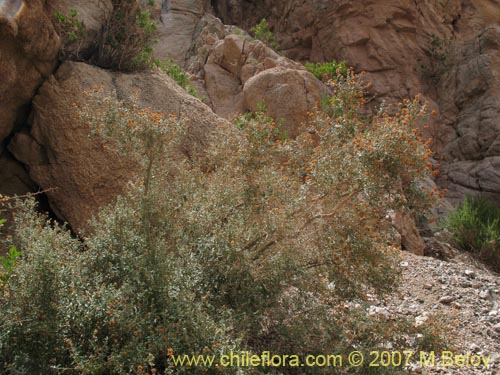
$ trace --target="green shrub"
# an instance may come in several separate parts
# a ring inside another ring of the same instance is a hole
[[[8,251],[8,253],[4,256],[0,256],[0,293],[3,289],[3,288],[8,282],[10,278],[14,272],[19,258],[21,254],[15,246],[11,246]],[[4,225],[6,221],[5,219],[0,219],[0,231]],[[3,197],[0,194],[0,203]]]
[[[255,38],[261,41],[271,48],[277,51],[279,50],[279,45],[276,40],[275,34],[271,31],[266,19],[264,18],[256,25],[249,30]]]
[[[85,51],[81,51],[82,43],[88,37],[86,27],[78,18],[78,11],[72,7],[68,16],[59,11],[54,14],[56,28],[63,41],[61,55],[62,59],[82,60],[103,68],[121,71],[136,71],[151,67],[153,63],[152,46],[157,26],[155,21],[151,17],[149,10],[142,8],[140,2],[133,0],[112,0],[112,8],[98,34],[90,44]],[[150,7],[151,2],[147,2]]]
[[[500,208],[494,203],[482,196],[471,197],[469,194],[465,199],[446,219],[444,225],[451,233],[455,244],[460,248],[476,255],[483,260],[494,269],[500,270]]]
[[[165,73],[177,82],[178,85],[189,92],[190,95],[197,97],[197,93],[193,86],[192,86],[188,77],[184,70],[171,59],[167,60],[167,62],[157,59],[153,59],[153,65],[161,69]]]
[[[91,62],[100,67],[121,71],[132,71],[144,69],[150,67],[153,61],[152,54],[153,50],[152,45],[157,26],[155,21],[151,17],[149,11],[142,9],[138,1],[134,0],[112,0],[113,9],[101,30],[96,42],[96,53],[91,57]]]
[[[61,45],[60,55],[62,59],[70,58],[75,59],[81,59],[80,52],[81,45],[86,34],[86,29],[84,23],[78,19],[78,13],[76,9],[72,8],[71,7],[69,16],[64,14],[60,11],[56,11],[54,15],[55,20],[54,25],[62,41],[62,47]]]
[[[318,63],[312,63],[310,62],[305,64],[306,69],[312,73],[315,77],[325,82],[332,79],[337,79],[341,77],[346,77],[348,73],[348,69],[346,63],[343,61],[339,62],[333,61],[332,62]]]
[[[398,250],[393,244],[394,230],[382,213],[394,209],[419,212],[430,204],[430,197],[415,188],[426,174],[428,150],[413,129],[423,109],[418,100],[405,102],[395,117],[381,111],[368,126],[354,111],[363,104],[359,78],[349,74],[337,91],[336,112],[344,108],[343,116],[333,117],[320,112],[311,114],[310,131],[293,140],[282,136],[279,125],[261,113],[241,117],[232,137],[214,134],[209,146],[181,158],[190,120],[142,109],[109,98],[89,97],[102,110],[94,111],[93,105],[82,111],[97,136],[107,138],[116,152],[135,161],[137,176],[126,194],[97,214],[87,238],[74,239],[68,231],[33,213],[31,200],[21,206],[16,216],[16,233],[13,241],[24,254],[7,287],[6,298],[0,300],[0,372],[7,374],[72,372],[80,374],[219,373],[216,368],[174,367],[169,353],[219,355],[230,350],[305,355],[368,351],[389,347],[420,349],[411,343],[418,341],[419,333],[406,321],[368,314],[367,292],[382,297],[392,291],[398,280]],[[293,368],[226,368],[223,373],[292,373]],[[372,368],[328,368],[329,373],[369,374]],[[325,369],[304,367],[304,374],[320,374]],[[384,373],[401,373],[403,368],[387,368]]]
[[[65,40],[72,42],[78,41],[82,39],[84,35],[85,28],[82,22],[78,18],[78,13],[76,9],[72,8],[71,7],[69,17],[57,10],[55,14],[56,24],[58,27],[60,36]]]

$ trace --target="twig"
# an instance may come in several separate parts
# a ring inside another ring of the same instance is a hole
[[[56,188],[51,188],[33,193],[29,193],[22,195],[8,196],[4,196],[0,194],[0,203],[6,202],[19,199],[32,197],[56,190],[58,189]]]

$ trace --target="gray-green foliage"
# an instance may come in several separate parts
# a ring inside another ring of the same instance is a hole
[[[10,247],[6,255],[0,257],[0,288],[7,284],[9,279],[14,272],[19,258],[21,254],[17,249],[16,246],[10,246]],[[6,221],[6,219],[0,219],[0,232]]]
[[[129,191],[100,212],[92,222],[87,237],[75,240],[68,231],[35,214],[30,200],[18,209],[14,241],[23,255],[0,300],[0,372],[7,374],[50,374],[65,371],[86,374],[124,374],[156,369],[159,373],[217,373],[216,368],[174,368],[165,351],[170,348],[181,354],[219,354],[230,349],[289,354],[347,353],[352,350],[368,351],[392,345],[397,348],[412,347],[412,340],[418,341],[417,332],[404,321],[396,322],[381,316],[370,317],[367,312],[366,293],[390,293],[398,278],[396,249],[389,245],[394,230],[380,214],[384,208],[400,208],[412,200],[410,188],[421,175],[414,165],[420,166],[426,148],[413,146],[417,136],[401,123],[419,113],[419,107],[409,102],[402,117],[383,116],[369,128],[352,112],[361,98],[355,95],[349,100],[339,94],[334,106],[344,107],[345,117],[338,119],[318,113],[309,124],[321,137],[316,147],[308,132],[291,141],[280,136],[279,125],[260,112],[243,118],[230,136],[210,138],[209,146],[189,152],[189,158],[181,157],[188,130],[188,120],[144,110],[108,98],[99,102],[101,112],[90,111],[84,116],[94,128],[95,135],[107,138],[118,153],[134,161],[138,177],[130,186]],[[287,368],[226,368],[223,373],[292,372]],[[348,369],[351,374],[367,374],[375,370],[365,367]],[[349,92],[359,86],[353,76],[345,89]],[[322,373],[323,368],[304,368],[304,373]],[[390,368],[383,373],[401,373],[402,368]]]

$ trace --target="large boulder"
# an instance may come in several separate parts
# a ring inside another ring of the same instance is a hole
[[[20,0],[9,0],[0,3],[0,120],[0,143],[13,131],[17,120],[22,121],[25,110],[37,89],[46,77],[52,73],[57,61],[57,56],[60,44],[59,38],[45,10],[42,0],[33,0],[24,2]]]
[[[257,104],[264,101],[268,107],[269,115],[283,117],[290,126],[290,129],[295,128],[300,124],[297,118],[299,109],[311,109],[313,102],[319,99],[320,83],[311,74],[304,71],[304,67],[300,64],[281,56],[263,43],[252,39],[245,35],[229,34],[222,39],[217,41],[211,45],[203,67],[203,77],[208,98],[215,112],[224,117],[230,117],[248,111],[253,111],[257,109]],[[266,89],[257,82],[263,83],[262,78],[247,85],[248,81],[262,72],[277,67],[285,68],[288,73],[269,73],[268,77],[273,77],[273,85],[282,84],[292,91],[291,86],[298,90],[297,97],[304,93],[304,79],[308,83],[308,87],[316,92],[309,96],[312,105],[303,106],[303,101],[298,103],[296,108],[280,105],[281,109],[276,108],[279,97],[272,98],[272,94],[266,93]],[[296,87],[299,80],[301,87]],[[293,133],[297,133],[294,129]]]
[[[256,111],[261,103],[264,103],[268,114],[275,119],[283,122],[282,129],[286,131],[289,136],[294,137],[305,129],[301,126],[308,120],[308,114],[318,104],[323,87],[319,81],[309,72],[302,70],[289,69],[281,67],[274,68],[265,70],[249,79],[245,84],[243,91],[245,108],[252,111]]]
[[[318,104],[321,94],[326,93],[326,88],[310,73],[306,71],[303,65],[280,55],[263,43],[233,29],[234,35],[229,28],[228,33],[223,39],[217,41],[210,46],[206,62],[203,68],[203,76],[208,100],[215,112],[228,118],[249,111],[256,111],[261,103],[265,104],[268,115],[272,117],[277,121],[284,121],[284,129],[293,137],[301,132],[301,125],[307,118],[307,112],[312,110]]]
[[[88,220],[96,213],[99,208],[108,203],[121,193],[129,180],[133,177],[134,163],[118,155],[102,141],[94,137],[89,137],[92,126],[81,118],[81,107],[85,108],[89,100],[88,91],[98,88],[102,95],[126,101],[132,101],[141,108],[147,108],[166,114],[173,113],[188,117],[189,129],[185,153],[195,152],[206,145],[212,132],[216,130],[222,136],[227,136],[227,132],[231,131],[229,124],[215,114],[206,106],[198,100],[189,95],[167,76],[160,72],[145,72],[133,74],[112,73],[83,63],[66,62],[58,69],[57,73],[43,84],[33,102],[32,124],[30,133],[18,133],[11,143],[9,149],[15,156],[27,166],[31,178],[44,190],[48,190],[47,195],[52,210],[63,220],[69,223],[75,231],[81,232],[85,230]]]

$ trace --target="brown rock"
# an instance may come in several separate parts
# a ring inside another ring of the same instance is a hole
[[[7,196],[22,195],[36,191],[37,187],[31,179],[21,163],[14,159],[11,154],[4,149],[0,154],[0,181],[2,182],[0,186],[0,194]]]
[[[83,231],[86,227],[87,221],[97,212],[98,208],[110,202],[123,190],[125,185],[133,176],[134,164],[105,147],[105,144],[94,137],[89,137],[90,125],[82,120],[77,105],[85,106],[88,98],[83,91],[100,87],[104,95],[127,101],[132,100],[140,107],[147,108],[167,114],[172,113],[189,116],[190,127],[185,144],[185,153],[192,155],[205,147],[212,132],[216,130],[220,136],[228,136],[227,132],[231,131],[229,125],[198,100],[189,95],[167,76],[158,72],[147,72],[127,75],[118,73],[112,73],[81,63],[67,62],[60,67],[55,76],[44,83],[34,100],[33,121],[30,134],[20,133],[15,137],[10,146],[10,150],[28,166],[31,178],[43,189],[55,189],[47,193],[52,210],[62,219],[66,221],[77,231]]]
[[[25,2],[11,0],[7,2],[3,2],[0,11],[0,135],[0,143],[11,132],[17,119],[22,116],[23,108],[29,103],[37,88],[52,71],[55,66],[60,42],[50,20],[45,13],[45,9],[41,0],[36,0]]]
[[[302,129],[302,125],[307,121],[307,113],[313,109],[319,101],[323,89],[321,83],[310,73],[306,71],[275,67],[277,68],[268,69],[249,79],[245,84],[243,89],[244,97],[244,104],[245,108],[251,111],[256,111],[261,101],[265,104],[268,115],[279,121],[283,118],[283,129],[292,137],[297,136]]]
[[[424,255],[447,261],[453,259],[457,255],[457,251],[453,247],[446,243],[440,241],[434,237],[424,238],[424,242],[425,246],[424,251]]]
[[[407,214],[403,214],[398,212],[392,214],[392,222],[395,228],[401,236],[401,245],[408,251],[417,255],[424,255],[425,245],[423,240],[420,235],[415,222],[412,216]]]
[[[455,301],[456,299],[456,297],[452,296],[444,296],[439,299],[439,301],[440,303],[445,304],[449,304]]]
[[[217,114],[224,117],[244,112],[242,86],[240,82],[236,77],[220,66],[215,64],[206,64],[204,68],[205,76],[205,82],[207,93],[212,103],[212,107]]]

